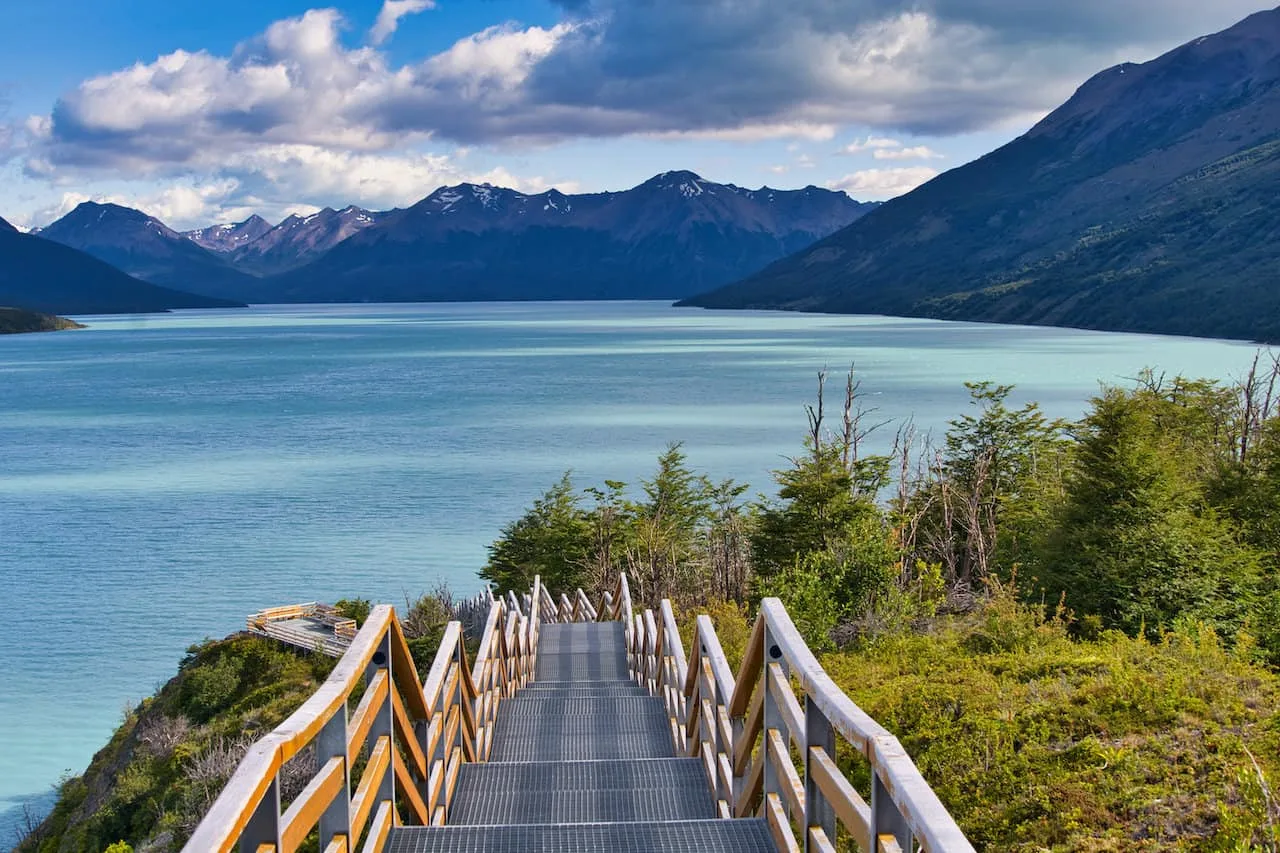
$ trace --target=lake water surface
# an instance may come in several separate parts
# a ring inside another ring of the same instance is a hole
[[[120,719],[122,709],[169,678],[189,643],[238,630],[247,614],[264,606],[357,595],[395,604],[444,580],[459,594],[474,594],[488,541],[567,468],[586,486],[607,477],[636,482],[670,441],[683,441],[692,464],[717,478],[733,477],[767,491],[770,471],[800,448],[816,371],[828,365],[836,377],[854,361],[878,418],[907,419],[938,432],[967,406],[963,381],[988,379],[1017,385],[1016,401],[1039,400],[1051,415],[1078,416],[1101,382],[1121,383],[1145,366],[1197,376],[1236,378],[1247,368],[1254,347],[1235,342],[886,318],[676,310],[652,302],[262,307],[141,317],[91,317],[86,331],[0,337],[0,595],[5,629],[0,640],[0,810],[47,789],[65,772],[80,772]],[[0,817],[0,846],[12,831]]]

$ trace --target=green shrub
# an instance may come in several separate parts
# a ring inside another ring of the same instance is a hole
[[[1153,641],[1106,630],[1094,641],[1073,640],[1064,621],[1015,602],[1006,593],[970,615],[937,619],[928,634],[887,635],[855,652],[824,655],[822,663],[835,680],[865,710],[895,734],[978,849],[1006,851],[1080,851],[1270,850],[1277,844],[1264,792],[1280,778],[1280,677],[1248,661],[1249,649],[1229,650],[1209,625],[1189,622]],[[845,749],[843,763],[860,786],[868,782],[866,763]]]
[[[372,608],[371,600],[364,598],[345,598],[336,602],[335,607],[339,614],[346,618],[355,620],[358,627],[363,626]]]

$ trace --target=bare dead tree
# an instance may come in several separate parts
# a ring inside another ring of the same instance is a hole
[[[892,456],[897,462],[897,474],[896,493],[892,504],[898,543],[902,557],[902,575],[905,582],[918,554],[920,525],[934,504],[934,493],[930,486],[929,468],[922,462],[916,459],[914,455],[919,439],[913,422],[909,421],[898,428],[895,437]]]
[[[30,802],[22,802],[21,810],[13,830],[15,851],[23,849],[34,850],[48,836],[48,832],[44,826],[44,821],[40,814]]]
[[[183,771],[190,785],[190,808],[184,810],[182,829],[189,834],[204,816],[231,776],[253,742],[252,735],[241,735],[237,737],[216,737],[209,744],[207,748],[184,762]]]
[[[827,372],[825,368],[818,372],[818,383],[816,404],[806,404],[805,408],[809,427],[809,438],[815,457],[820,454],[823,436],[822,427],[824,419],[825,387]]]
[[[182,715],[171,717],[161,714],[146,715],[140,722],[137,729],[137,739],[144,750],[153,756],[163,759],[168,759],[179,744],[189,736],[192,727],[188,719]]]
[[[1277,408],[1277,387],[1280,382],[1280,356],[1269,350],[1264,353],[1269,364],[1263,363],[1264,351],[1258,350],[1255,354],[1248,372],[1244,378],[1236,383],[1237,401],[1237,421],[1236,434],[1232,443],[1236,451],[1236,461],[1244,464],[1248,459],[1251,451],[1260,439],[1263,425],[1273,414]]]

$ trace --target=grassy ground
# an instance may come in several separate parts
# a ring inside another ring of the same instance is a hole
[[[1280,779],[1280,677],[1249,662],[1248,643],[1229,653],[1211,631],[1192,629],[1168,635],[1158,644],[1110,632],[1090,641],[1072,640],[1062,622],[1042,619],[1018,605],[997,603],[981,614],[943,619],[925,633],[878,639],[858,650],[827,655],[822,662],[838,683],[869,713],[896,734],[978,849],[1010,851],[1276,850],[1280,814],[1270,786]]]

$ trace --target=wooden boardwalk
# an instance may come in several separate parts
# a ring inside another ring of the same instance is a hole
[[[341,657],[349,648],[357,633],[356,621],[342,616],[333,606],[312,602],[264,609],[247,617],[246,626],[249,632],[274,639],[301,649],[318,652],[334,657]]]

